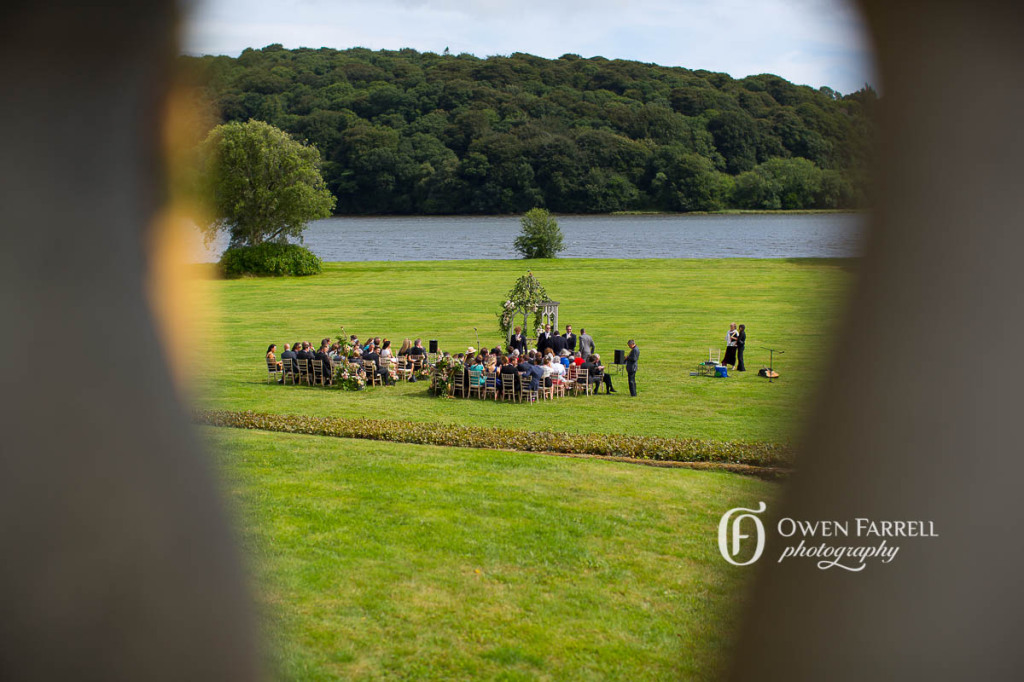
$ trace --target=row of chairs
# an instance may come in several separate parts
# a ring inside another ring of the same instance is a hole
[[[563,397],[570,392],[574,395],[581,393],[588,395],[594,391],[594,385],[589,380],[589,370],[579,368],[572,364],[563,382],[557,382],[548,377],[538,390],[532,390],[521,385],[517,388],[517,377],[510,374],[486,373],[481,370],[469,370],[468,375],[468,387],[466,372],[457,372],[454,377],[451,392],[451,396],[476,397],[483,399],[491,398],[519,402],[525,401],[535,402],[539,399],[553,399],[557,397]],[[500,381],[501,391],[497,391]]]
[[[281,367],[273,360],[267,359],[268,383],[290,383],[295,386],[300,383],[326,385],[330,379],[326,373],[323,361],[315,359],[311,360],[286,358],[281,361]],[[422,365],[422,360],[413,359],[403,363],[396,363],[395,373],[402,379],[409,379]],[[377,373],[377,366],[371,361],[361,361],[362,369],[366,376],[366,380],[369,385],[383,385],[383,377]],[[360,363],[348,363],[349,369],[354,372],[360,369]]]

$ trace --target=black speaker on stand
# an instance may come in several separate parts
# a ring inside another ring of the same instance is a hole
[[[438,340],[429,340],[429,345],[428,352],[436,354],[438,351]]]
[[[614,351],[614,363],[617,367],[617,373],[622,374],[626,360],[626,352],[623,350],[618,350],[618,349]]]

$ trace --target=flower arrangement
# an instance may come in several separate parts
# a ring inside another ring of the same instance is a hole
[[[364,376],[361,370],[356,370],[350,369],[348,363],[342,362],[335,368],[335,378],[334,385],[343,390],[355,391],[364,389],[366,384]]]
[[[452,357],[442,355],[433,368],[432,373],[431,391],[435,396],[443,398],[450,398],[454,382],[454,378],[457,372],[462,372],[464,368],[463,363]]]
[[[354,349],[354,347],[345,332],[344,326],[340,326],[340,334],[337,338],[337,341],[340,347],[340,353],[342,356],[347,358],[351,356]]]

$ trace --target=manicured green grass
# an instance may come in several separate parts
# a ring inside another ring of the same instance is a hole
[[[836,321],[852,281],[852,260],[605,260],[561,259],[533,261],[490,261],[329,263],[322,275],[304,278],[212,280],[201,283],[219,309],[204,336],[211,344],[196,361],[202,365],[201,407],[344,417],[368,417],[553,431],[605,432],[703,439],[790,441],[819,378],[828,367]],[[428,397],[425,382],[353,393],[315,388],[267,385],[263,357],[267,344],[319,339],[338,336],[341,326],[363,339],[373,335],[389,337],[396,351],[404,337],[440,340],[442,349],[457,353],[478,340],[489,347],[500,343],[496,313],[508,289],[530,268],[554,299],[560,301],[560,323],[589,329],[606,364],[611,364],[614,348],[625,349],[628,338],[635,338],[641,350],[640,398],[629,398],[624,375],[614,377],[618,395],[566,399],[534,405],[497,404],[478,400],[440,400]],[[707,358],[709,347],[722,349],[729,321],[748,326],[747,373],[719,379],[689,377],[697,361]],[[782,378],[770,385],[755,373],[768,359],[767,346],[786,349],[775,361]],[[453,254],[471,253],[471,244],[453,245]]]
[[[773,500],[775,485],[740,476],[538,455],[204,428],[230,496],[265,618],[267,635],[279,677],[290,680],[369,679],[709,679],[721,672],[722,657],[734,635],[734,617],[742,601],[748,571],[728,566],[717,553],[717,520],[726,509]]]

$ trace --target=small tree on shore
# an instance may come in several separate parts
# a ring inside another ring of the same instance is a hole
[[[525,259],[542,258],[555,258],[558,252],[564,250],[563,236],[557,222],[545,208],[534,208],[529,211],[521,218],[522,232],[514,241],[514,248],[520,252]]]
[[[247,123],[234,122],[218,126],[211,131],[201,148],[202,163],[199,179],[200,189],[212,214],[208,222],[201,226],[209,239],[222,229],[230,232],[230,247],[256,246],[266,242],[285,242],[288,237],[300,237],[309,221],[330,216],[336,202],[320,174],[320,156],[317,149],[294,140],[285,132],[265,122],[250,119]]]

